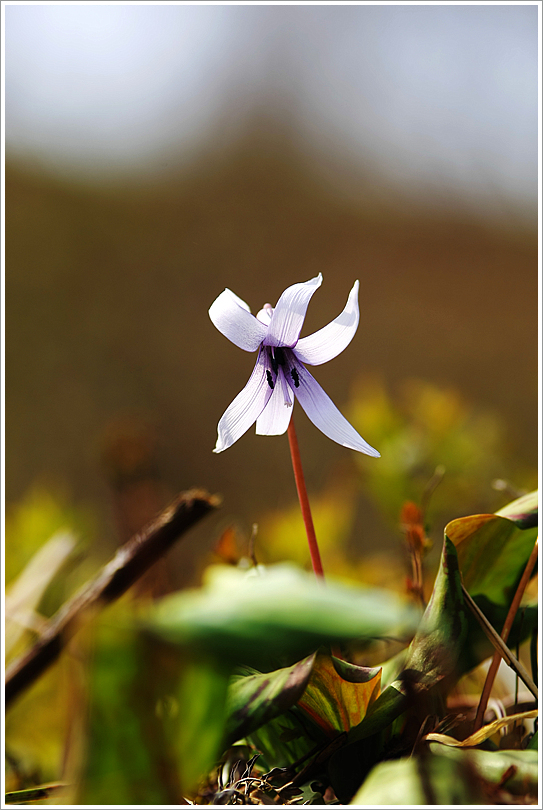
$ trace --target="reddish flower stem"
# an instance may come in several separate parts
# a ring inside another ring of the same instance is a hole
[[[502,641],[506,642],[523,595],[537,560],[538,552],[538,542],[537,538],[534,547],[531,553],[520,581],[506,618],[501,634]],[[474,723],[473,732],[477,731],[482,726],[487,705],[497,672],[502,659],[500,652],[495,652],[488,671],[478,707]]]
[[[307,536],[313,569],[317,578],[324,578],[324,574],[313,522],[301,461],[297,437],[293,418],[291,418],[288,429],[288,436],[296,486]]]

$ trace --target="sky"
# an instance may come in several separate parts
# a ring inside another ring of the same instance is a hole
[[[533,204],[537,197],[537,35],[538,5],[472,5],[341,5],[69,4],[13,4],[5,4],[5,97],[7,154],[33,157],[54,168],[101,176],[113,170],[142,171],[165,153],[187,153],[211,133],[237,131],[259,107],[289,120],[311,151],[354,165],[369,165],[400,184],[430,189],[441,184],[488,202],[497,194],[523,206]]]

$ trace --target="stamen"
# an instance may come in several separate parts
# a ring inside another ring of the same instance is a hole
[[[280,347],[274,347],[274,352],[276,361],[280,366],[284,366],[285,364],[285,357],[284,350]]]
[[[285,365],[285,357],[283,349],[280,347],[270,347],[270,351],[271,363],[273,371],[277,375],[279,367]]]
[[[298,388],[300,383],[299,376],[296,368],[292,368],[290,373],[294,383],[295,387]]]
[[[293,402],[292,402],[290,386],[288,384],[283,372],[281,371],[279,375],[281,382],[283,393],[285,406],[292,407]]]
[[[274,382],[270,371],[267,368],[266,372],[267,380],[269,386],[273,391],[274,387]]]

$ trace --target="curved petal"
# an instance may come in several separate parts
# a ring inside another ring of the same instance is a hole
[[[258,418],[256,424],[256,433],[260,435],[281,435],[286,432],[292,415],[294,398],[284,375],[282,367],[280,367],[273,392],[264,410]]]
[[[346,306],[340,315],[326,326],[313,334],[298,340],[294,350],[299,360],[310,365],[319,365],[332,359],[342,352],[352,340],[356,331],[359,319],[358,295],[359,283],[357,280],[350,292]]]
[[[314,292],[322,284],[322,275],[320,274],[307,282],[295,284],[285,290],[280,297],[274,310],[265,341],[265,345],[281,347],[293,347],[297,342],[305,317],[309,302]]]
[[[266,406],[271,396],[272,392],[267,380],[267,354],[260,350],[255,367],[245,388],[240,392],[227,409],[218,423],[218,436],[216,445],[213,452],[218,453],[224,451],[239,439],[256,421]]]
[[[339,411],[321,387],[300,362],[295,363],[299,379],[299,385],[295,390],[296,396],[308,417],[318,429],[331,439],[344,446],[375,457],[379,457],[380,453],[369,445]]]
[[[247,304],[230,290],[226,288],[217,298],[211,306],[209,310],[210,319],[219,331],[233,343],[246,351],[255,351],[266,337],[267,327],[255,318],[251,313]]]

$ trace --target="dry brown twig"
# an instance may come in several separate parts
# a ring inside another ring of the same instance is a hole
[[[209,512],[219,506],[221,499],[200,489],[194,489],[180,494],[158,517],[117,550],[116,554],[98,573],[96,577],[82,587],[47,623],[31,648],[7,668],[5,683],[5,707],[22,691],[33,683],[59,656],[66,643],[93,609],[103,607],[122,595],[187,531]]]

